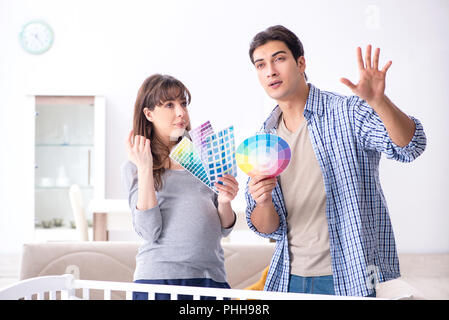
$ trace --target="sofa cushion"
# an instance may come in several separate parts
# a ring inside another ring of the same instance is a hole
[[[120,242],[116,241],[106,242],[95,241],[93,242],[64,242],[28,243],[23,246],[20,274],[20,280],[45,275],[58,275],[66,273],[73,273],[81,279],[107,281],[132,282],[135,265],[135,258],[140,242]],[[417,299],[429,298],[434,299],[449,299],[449,254],[399,254],[402,278],[378,284],[376,296],[386,298],[397,298],[401,297]],[[263,270],[269,265],[274,249],[274,243],[249,244],[247,245],[223,242],[225,261],[225,267],[228,281],[231,287],[237,289],[243,289],[259,281]],[[111,299],[124,299],[124,293],[111,292]],[[102,294],[93,290],[91,294],[91,299],[102,299]],[[81,290],[76,294],[81,298]]]
[[[107,242],[95,241],[93,242],[64,242],[28,243],[23,246],[20,276],[21,280],[33,277],[48,275],[58,275],[66,273],[72,273],[81,279],[88,280],[132,282],[135,265],[135,258],[140,242]],[[242,289],[258,280],[263,269],[269,265],[274,249],[274,244],[264,244],[248,245],[223,243],[226,270],[228,282],[232,288]],[[124,293],[111,292],[111,299],[124,299]],[[90,299],[102,299],[102,293],[92,290]],[[81,298],[81,289],[77,294]]]

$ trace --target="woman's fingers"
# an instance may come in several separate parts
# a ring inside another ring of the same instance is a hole
[[[145,149],[146,141],[146,140],[150,140],[142,136],[138,135],[137,134],[134,138],[133,149],[134,147],[135,151],[142,151]]]
[[[143,151],[145,148],[145,144],[146,140],[145,137],[141,136],[140,135],[140,140],[139,151]]]
[[[151,148],[150,139],[146,139],[145,142],[145,147],[144,151],[147,152],[151,152]]]
[[[128,147],[132,147],[133,145],[133,135],[134,131],[132,130],[131,130],[128,136],[127,143]]]
[[[129,160],[135,164],[138,168],[140,167],[145,168],[149,165],[153,166],[152,165],[152,159],[150,139],[145,138],[144,136],[137,135],[133,136],[135,135],[132,129],[128,136],[127,142],[128,156]]]
[[[219,197],[226,197],[228,201],[229,200],[232,201],[236,196],[237,194],[238,193],[233,190],[226,189],[226,186],[221,185],[219,184],[215,184],[216,188],[217,189],[219,193]]]
[[[236,179],[231,175],[227,174],[223,176],[218,178],[218,180],[228,185],[230,185],[234,188],[238,189],[238,183]]]
[[[233,176],[229,175],[224,175],[226,176],[219,177],[217,180],[225,184],[221,184],[217,182],[214,184],[217,189],[229,192],[231,194],[237,194],[239,190],[237,181]]]
[[[224,191],[233,196],[237,194],[237,190],[228,185],[223,185],[216,183],[215,186],[220,192]]]
[[[151,152],[151,141],[143,136],[137,135],[133,137],[132,132],[129,134],[128,141],[128,149],[133,152],[135,153],[139,153],[143,152],[148,153],[146,152]]]
[[[134,150],[137,150],[140,144],[140,137],[139,135],[135,135],[134,137],[134,141],[133,146]]]

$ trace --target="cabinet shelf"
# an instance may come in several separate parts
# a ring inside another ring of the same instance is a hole
[[[92,147],[93,149],[94,145],[92,144],[37,144],[34,146],[39,147]]]
[[[33,108],[34,120],[33,151],[34,177],[33,182],[34,188],[32,193],[34,217],[34,221],[48,221],[54,219],[62,219],[67,222],[74,219],[74,212],[69,194],[70,188],[73,184],[79,185],[81,192],[78,205],[82,205],[84,210],[90,201],[94,198],[104,198],[105,170],[104,171],[105,155],[105,99],[101,96],[29,96],[29,105]],[[35,227],[37,238],[50,240],[58,240],[70,238],[77,239],[77,233],[67,225],[63,227],[55,227],[48,229]]]
[[[79,237],[78,232],[75,228],[71,228],[63,226],[61,227],[56,227],[48,228],[36,227],[34,231],[34,237],[35,241],[41,242],[56,241],[79,241]],[[88,238],[93,240],[93,229],[88,226]]]
[[[57,189],[57,190],[64,189],[69,189],[70,187],[70,185],[66,186],[40,186],[36,185],[35,188],[36,189],[46,190]],[[78,186],[82,189],[92,189],[95,187],[93,186],[80,186],[82,185]]]

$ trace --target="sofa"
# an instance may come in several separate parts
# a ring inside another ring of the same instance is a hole
[[[23,245],[20,273],[20,280],[47,275],[58,275],[70,272],[80,279],[126,282],[132,282],[135,265],[135,258],[140,242],[101,241],[85,242],[63,242],[29,243]],[[449,254],[437,255],[405,255],[399,255],[402,274],[401,278],[379,284],[377,288],[377,297],[381,298],[432,299],[449,299]],[[274,249],[274,243],[252,244],[238,244],[223,242],[225,261],[225,267],[229,285],[235,289],[243,289],[252,285],[260,280],[263,270],[269,265]],[[102,293],[93,291],[90,296],[91,299],[102,299]],[[111,299],[124,299],[123,293],[112,292]],[[76,294],[81,296],[81,291]]]

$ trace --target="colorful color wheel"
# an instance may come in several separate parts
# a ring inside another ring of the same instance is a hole
[[[236,150],[236,161],[239,168],[251,177],[258,175],[265,175],[269,177],[275,177],[281,174],[287,167],[291,157],[291,151],[287,142],[277,135],[269,134],[258,134],[243,141]]]

